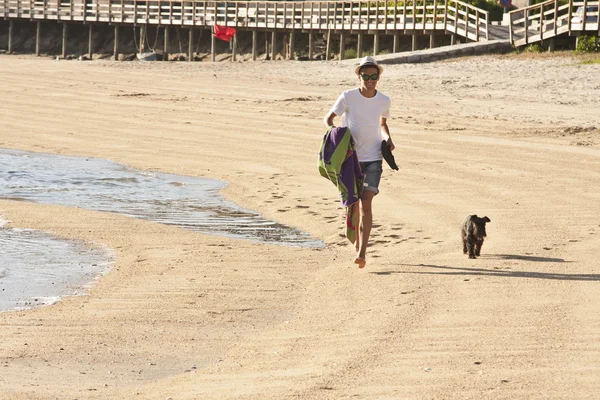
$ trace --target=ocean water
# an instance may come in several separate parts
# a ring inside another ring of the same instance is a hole
[[[259,213],[244,209],[225,199],[218,193],[227,183],[220,181],[137,170],[105,159],[65,156],[0,149],[0,198],[75,207],[120,214],[200,232],[280,245],[313,248],[324,248],[323,242],[297,229],[263,218]],[[105,270],[112,260],[106,251],[95,250],[77,242],[62,240],[33,230],[0,228],[0,311],[31,307],[54,302],[61,296],[80,293],[86,285]]]

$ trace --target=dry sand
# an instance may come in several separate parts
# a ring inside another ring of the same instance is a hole
[[[349,64],[285,62],[227,63],[133,63],[58,61],[12,56],[0,56],[0,97],[2,101],[0,147],[40,152],[107,158],[141,169],[228,180],[224,194],[239,204],[319,237],[328,244],[325,250],[288,248],[201,234],[106,213],[11,201],[0,201],[0,214],[15,227],[32,228],[113,248],[118,258],[114,269],[85,296],[68,298],[54,306],[0,314],[0,398],[5,399],[592,399],[600,398],[600,267],[597,254],[600,246],[600,64],[583,65],[571,57],[530,57],[509,55],[459,59],[425,65],[387,65],[379,88],[393,98],[391,125],[400,172],[385,168],[381,193],[374,201],[375,225],[366,269],[356,269],[351,245],[343,238],[343,218],[334,186],[316,173],[317,153],[324,130],[321,120],[340,92],[357,84]],[[474,213],[491,217],[481,259],[470,260],[462,254],[459,227],[466,215]]]

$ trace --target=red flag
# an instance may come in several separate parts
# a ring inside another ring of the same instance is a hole
[[[236,29],[231,27],[216,25],[218,24],[214,24],[214,35],[219,39],[226,41],[226,42],[230,42],[231,38],[236,34]]]

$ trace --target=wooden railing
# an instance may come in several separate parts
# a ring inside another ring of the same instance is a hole
[[[509,29],[511,42],[517,46],[527,45],[565,33],[580,32],[588,31],[600,34],[598,8],[600,1],[596,0],[569,1],[549,0],[548,1],[510,12],[510,25]]]
[[[489,13],[458,0],[359,1],[299,2],[240,2],[141,0],[0,0],[0,16],[7,18],[45,19],[49,20],[172,25],[185,26],[209,26],[216,24],[240,28],[255,28],[297,30],[382,31],[421,31],[425,32],[439,30],[460,35],[473,40],[488,39]]]

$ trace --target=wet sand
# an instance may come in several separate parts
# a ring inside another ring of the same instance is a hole
[[[429,64],[386,66],[379,89],[392,97],[391,129],[400,171],[385,169],[380,192],[374,203],[375,228],[365,270],[354,266],[352,246],[343,238],[343,218],[334,187],[316,172],[317,152],[324,132],[321,120],[340,93],[356,84],[351,65],[291,62],[153,64],[63,61],[13,56],[0,56],[0,95],[3,101],[0,147],[37,152],[106,158],[143,170],[219,179],[232,183],[223,192],[226,197],[269,218],[313,234],[329,246],[324,250],[292,248],[213,236],[112,214],[14,201],[0,201],[0,215],[15,227],[38,229],[62,237],[103,244],[114,250],[117,264],[86,296],[70,298],[50,307],[0,314],[0,393],[10,399],[78,398],[83,399],[270,399],[527,398],[582,399],[600,396],[600,295],[597,250],[600,245],[600,88],[593,78],[600,72],[600,64],[585,65],[564,55],[534,57],[509,55],[459,59]],[[472,213],[491,218],[481,258],[471,261],[461,252],[460,223]]]

